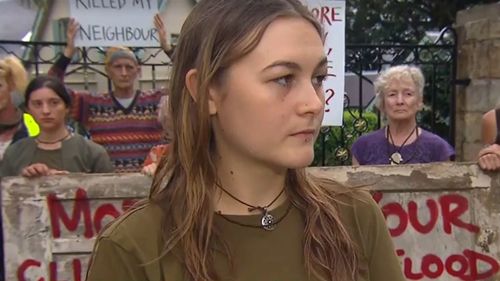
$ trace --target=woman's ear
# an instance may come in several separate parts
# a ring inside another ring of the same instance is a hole
[[[198,80],[197,82],[198,77],[197,76],[198,74],[196,69],[190,69],[187,73],[185,77],[185,84],[188,91],[192,99],[196,102],[198,99]]]
[[[188,71],[186,75],[185,80],[186,87],[193,100],[196,102],[198,101],[198,78],[197,76],[198,74],[196,69],[192,69]],[[214,116],[217,112],[217,96],[216,90],[211,87],[210,87],[206,90],[208,90],[208,100],[209,114]]]

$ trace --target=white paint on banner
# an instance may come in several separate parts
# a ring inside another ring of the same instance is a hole
[[[325,50],[328,60],[328,72],[329,76],[324,83],[325,95],[325,112],[322,126],[341,126],[342,124],[344,98],[345,50],[345,16],[346,2],[341,0],[305,0],[306,4],[322,25],[325,31]]]
[[[80,30],[77,34],[75,41],[76,46],[82,47],[95,46],[114,46],[121,45],[133,47],[146,47],[159,45],[158,35],[153,23],[153,17],[158,11],[158,0],[69,0],[71,17],[75,18],[80,25]]]

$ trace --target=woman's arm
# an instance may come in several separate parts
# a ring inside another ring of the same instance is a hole
[[[498,135],[496,123],[497,122],[496,117],[495,110],[491,110],[489,111],[483,115],[482,120],[481,127],[482,125],[482,140],[484,144],[493,144],[495,141],[497,133]]]

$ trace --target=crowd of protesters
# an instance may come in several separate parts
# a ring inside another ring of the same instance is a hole
[[[73,18],[68,22],[66,46],[48,72],[29,81],[27,73],[20,61],[10,55],[0,61],[0,177],[13,176],[35,177],[76,173],[141,172],[155,177],[149,198],[130,210],[128,216],[111,224],[98,238],[87,280],[162,280],[162,268],[173,268],[175,278],[182,279],[182,268],[195,280],[215,280],[219,275],[230,281],[232,274],[250,278],[269,261],[276,262],[284,256],[271,253],[265,259],[248,262],[247,257],[276,246],[284,237],[281,231],[270,232],[269,239],[263,242],[251,235],[283,226],[295,230],[309,240],[301,249],[291,247],[301,243],[303,236],[293,235],[280,246],[293,270],[286,272],[267,270],[268,274],[281,280],[297,276],[344,280],[404,280],[382,214],[370,196],[360,191],[347,192],[345,187],[334,182],[310,177],[304,169],[313,159],[314,145],[324,112],[323,81],[327,75],[326,58],[323,51],[322,28],[298,0],[272,0],[256,3],[221,0],[199,2],[184,24],[179,41],[180,49],[174,53],[166,38],[165,26],[160,16],[155,15],[154,22],[160,38],[160,45],[174,63],[170,92],[164,88],[143,90],[135,87],[142,67],[133,51],[126,47],[110,47],[105,52],[104,69],[112,85],[112,91],[97,93],[69,89],[64,83],[67,68],[76,52],[75,38],[79,25]],[[416,116],[423,106],[424,76],[417,66],[393,66],[382,72],[375,82],[377,106],[387,121],[383,128],[360,137],[352,146],[352,165],[366,165],[424,163],[454,160],[455,150],[445,140],[419,126]],[[483,170],[500,170],[500,108],[484,113],[482,142],[487,146],[478,153],[478,164]],[[235,263],[246,263],[245,267],[232,267],[223,259],[214,260],[216,250],[228,255],[232,252]],[[317,227],[303,231],[304,219]],[[240,248],[240,238],[256,247]],[[140,227],[146,220],[150,220],[147,233]],[[177,260],[175,250],[185,253],[182,261]],[[218,250],[219,237],[229,242]],[[14,96],[22,97],[25,103],[15,104]],[[288,220],[266,223],[268,217]],[[305,267],[300,261],[305,256],[309,262]],[[360,249],[355,246],[369,244],[370,248]],[[74,124],[85,129],[80,134]],[[176,206],[185,206],[182,213]]]

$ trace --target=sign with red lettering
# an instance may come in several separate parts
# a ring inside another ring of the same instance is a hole
[[[342,126],[344,99],[344,93],[345,53],[345,10],[346,4],[345,0],[306,0],[307,6],[313,14],[323,26],[325,33],[325,50],[328,61],[328,76],[324,83],[325,97],[325,111],[322,126]]]
[[[4,234],[4,244],[6,280],[32,281],[57,281],[61,280],[76,281],[84,280],[89,258],[95,238],[105,225],[120,215],[134,204],[138,199],[146,197],[151,183],[151,179],[139,174],[117,175],[76,175],[69,177],[58,177],[42,180],[27,180],[23,178],[12,178],[2,182],[2,214]]]
[[[500,174],[488,175],[482,173],[476,165],[455,163],[442,163],[421,165],[342,167],[310,169],[312,173],[334,179],[341,183],[356,186],[370,184],[374,198],[385,216],[389,232],[395,242],[396,254],[400,257],[403,272],[408,280],[438,280],[443,281],[466,280],[496,280],[500,274],[500,241],[495,237],[500,228],[500,209],[497,202],[500,185]],[[32,281],[84,281],[89,258],[95,238],[105,225],[123,213],[139,199],[147,196],[151,182],[151,178],[138,174],[118,174],[114,175],[71,175],[29,180],[20,177],[3,179],[1,183],[6,280]]]
[[[80,24],[80,28],[75,39],[76,46],[119,46],[140,47],[159,46],[159,41],[157,32],[153,25],[153,17],[158,11],[158,0],[135,0],[131,1],[121,0],[70,0],[70,14]]]

